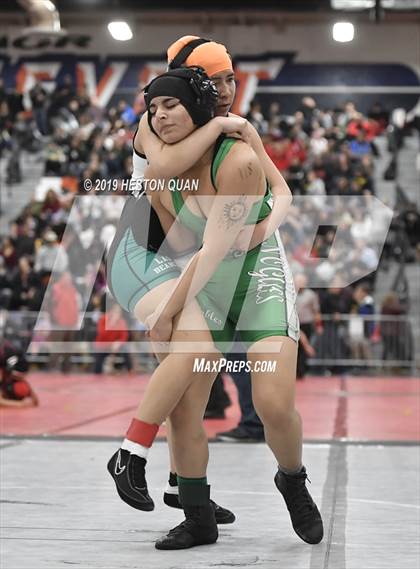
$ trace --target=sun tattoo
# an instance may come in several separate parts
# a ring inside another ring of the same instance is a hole
[[[225,205],[223,211],[221,225],[229,229],[236,223],[237,223],[246,217],[248,213],[248,208],[245,202],[245,196],[239,196],[239,197]]]

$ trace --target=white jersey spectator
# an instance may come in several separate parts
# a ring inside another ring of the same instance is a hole
[[[64,248],[59,246],[57,240],[57,236],[53,231],[49,230],[44,234],[44,243],[37,252],[35,258],[35,271],[40,272],[52,272],[53,268],[56,272],[60,273],[64,272],[68,266],[68,257]]]

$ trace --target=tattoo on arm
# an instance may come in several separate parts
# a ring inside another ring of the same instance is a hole
[[[239,196],[228,203],[224,206],[222,215],[220,216],[219,223],[220,227],[229,229],[235,224],[245,219],[248,215],[249,208],[246,204],[245,200],[245,196]]]
[[[244,166],[239,168],[239,174],[241,179],[244,180],[245,180],[250,177],[253,173],[253,169],[252,162],[250,161]]]

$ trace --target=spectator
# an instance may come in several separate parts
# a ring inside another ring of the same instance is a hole
[[[86,269],[88,262],[87,254],[82,244],[79,234],[74,226],[69,224],[66,228],[61,244],[67,255],[68,261],[68,270],[75,280],[78,287],[78,282],[83,282],[84,278],[86,275]]]
[[[298,362],[297,366],[298,370],[297,377],[303,378],[307,371],[307,356],[312,357],[316,354],[311,345],[311,340],[315,332],[316,326],[320,329],[321,318],[319,300],[317,293],[311,289],[307,288],[307,278],[305,274],[301,273],[295,275],[295,286],[297,291],[296,306],[299,318],[302,341],[299,343],[298,354]]]
[[[356,119],[360,118],[360,113],[356,109],[355,104],[351,101],[347,101],[344,106],[343,111],[338,115],[337,119],[337,123],[340,127],[345,128],[350,121]]]
[[[268,130],[267,120],[265,120],[261,110],[261,106],[259,102],[254,99],[250,104],[250,108],[247,115],[246,114],[246,119],[252,124],[259,134],[265,134]]]
[[[412,356],[411,335],[411,331],[409,325],[403,318],[407,313],[401,304],[397,294],[394,292],[390,292],[384,297],[381,308],[381,317],[380,332],[383,346],[382,359],[386,361],[389,360],[411,360]]]
[[[12,295],[11,285],[9,276],[10,272],[6,271],[4,257],[0,255],[0,309],[9,309],[10,299]]]
[[[336,366],[335,362],[348,358],[349,354],[348,334],[346,321],[341,318],[341,314],[349,314],[351,305],[351,291],[348,289],[343,289],[343,281],[340,275],[336,275],[333,280],[330,287],[326,290],[321,289],[320,294],[320,307],[321,313],[327,317],[322,330],[315,340],[314,347],[320,359],[328,360],[329,362],[322,371],[328,371],[332,373],[344,369]]]
[[[92,105],[90,97],[88,93],[86,83],[78,88],[76,99],[81,113],[87,113],[92,106]]]
[[[11,229],[11,233],[15,246],[17,258],[19,258],[24,255],[31,257],[34,255],[35,249],[35,240],[36,232],[35,234],[36,222],[31,216],[28,216],[24,219],[20,219],[13,223]]]
[[[47,93],[43,87],[41,82],[37,81],[34,86],[30,91],[29,94],[32,106],[33,113],[36,123],[37,127],[42,135],[46,135],[48,131],[47,118]]]
[[[59,143],[55,142],[50,142],[46,147],[45,154],[46,152],[46,157],[44,169],[45,176],[59,176],[65,173],[66,156],[63,147]]]
[[[317,113],[316,102],[312,97],[304,96],[301,102],[300,111],[303,117],[302,127],[305,132],[310,135],[311,134],[314,120]]]
[[[355,214],[353,218],[353,222],[350,231],[352,236],[354,240],[368,240],[372,230],[372,218],[359,208],[356,208]]]
[[[353,359],[368,360],[371,358],[370,342],[369,341],[373,334],[375,326],[373,316],[375,311],[373,298],[370,294],[370,289],[368,283],[362,283],[355,287],[353,294],[353,304],[350,312],[354,315],[350,320],[349,333]]]
[[[73,283],[70,273],[64,272],[58,277],[54,274],[51,289],[51,296],[48,305],[52,327],[49,339],[52,349],[55,350],[55,343],[59,343],[71,342],[74,337],[74,331],[79,321],[79,313],[80,301],[78,293]],[[65,373],[69,372],[71,368],[71,352],[64,349],[65,350],[57,352],[53,351],[50,358],[50,368],[57,369],[61,360],[60,369]]]
[[[268,132],[273,136],[280,136],[282,133],[282,123],[284,123],[285,119],[280,112],[280,104],[274,100],[270,105],[268,111],[267,119],[268,123]]]
[[[324,154],[328,151],[328,142],[327,138],[325,138],[324,134],[325,130],[319,127],[313,131],[309,144],[310,153],[312,157],[322,156]]]
[[[401,215],[402,221],[404,225],[404,230],[408,238],[411,247],[415,249],[420,242],[420,214],[419,210],[414,202],[410,202],[404,210]]]
[[[352,156],[359,157],[371,154],[373,150],[372,151],[372,146],[371,142],[367,140],[366,134],[364,131],[360,131],[354,140],[350,141],[349,146],[350,151]]]
[[[274,137],[265,143],[265,149],[267,153],[279,171],[284,172],[288,169],[291,162],[289,152],[289,140],[284,138]]]
[[[371,107],[368,112],[368,117],[374,120],[378,125],[379,130],[378,133],[382,133],[388,125],[389,119],[389,112],[385,109],[380,101],[376,101]]]
[[[41,283],[39,278],[32,268],[28,258],[24,256],[19,258],[17,272],[11,280],[12,295],[9,310],[18,310],[25,308],[31,311],[37,311],[40,309],[42,300],[41,295]]]
[[[306,195],[313,196],[317,196],[312,203],[314,203],[318,209],[323,209],[325,205],[326,201],[325,195],[326,197],[325,184],[323,179],[316,174],[315,170],[308,170],[306,178],[306,186],[305,191]]]
[[[48,218],[60,211],[62,207],[60,200],[56,192],[52,189],[47,191],[43,204],[41,208],[41,216]]]
[[[217,438],[219,441],[244,443],[249,442],[262,442],[265,440],[264,429],[261,421],[254,408],[252,397],[252,389],[250,373],[243,369],[241,371],[231,372],[231,376],[238,391],[239,404],[241,413],[240,420],[237,426],[227,431],[217,433]],[[238,353],[236,354],[228,354],[227,359],[231,362],[246,362],[246,353]]]
[[[105,359],[110,355],[114,356],[119,355],[122,359],[127,370],[131,372],[132,366],[130,356],[124,349],[124,345],[128,339],[128,332],[126,320],[122,316],[122,310],[116,302],[110,309],[108,313],[104,314],[99,320],[97,328],[97,333],[95,341],[95,346],[98,351],[95,354],[95,366],[94,370],[96,374],[102,374]]]
[[[11,238],[6,237],[3,240],[1,248],[1,255],[4,261],[5,268],[9,270],[14,269],[17,265],[17,261],[18,257],[17,256],[15,247]]]
[[[11,342],[4,339],[0,341],[0,407],[30,407],[39,405],[39,401],[37,396],[25,377],[28,367],[26,359],[21,349]]]
[[[42,274],[46,273],[50,274],[54,268],[57,273],[62,273],[68,268],[68,257],[64,248],[59,246],[57,239],[57,236],[52,230],[48,229],[44,235],[44,244],[39,249],[36,254],[35,261],[35,270]]]

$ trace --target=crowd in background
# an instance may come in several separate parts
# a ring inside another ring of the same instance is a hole
[[[106,289],[104,253],[112,238],[125,201],[122,191],[87,195],[83,188],[84,180],[129,180],[131,173],[132,138],[142,109],[138,102],[133,106],[123,101],[102,111],[92,103],[85,89],[76,90],[69,76],[50,93],[39,82],[28,93],[33,112],[25,111],[21,96],[7,92],[0,83],[0,150],[8,159],[5,183],[12,184],[21,181],[19,162],[21,151],[42,152],[45,159],[45,176],[69,177],[77,182],[57,192],[51,188],[40,201],[31,200],[10,226],[9,233],[0,238],[0,307],[12,311],[39,312],[59,247],[59,274],[54,276],[53,293],[48,309],[52,320],[63,327],[75,324],[80,305],[92,313],[96,332],[91,334],[98,339],[102,334]],[[279,104],[274,101],[265,112],[257,101],[253,101],[247,117],[261,135],[267,153],[286,179],[296,199],[282,228],[282,237],[294,274],[303,287],[307,283],[317,289],[300,288],[298,300],[300,318],[310,343],[302,352],[303,356],[326,355],[332,344],[336,346],[330,357],[346,357],[351,350],[362,358],[368,356],[365,340],[374,338],[378,331],[374,324],[364,326],[359,343],[348,343],[348,322],[343,324],[344,333],[340,332],[340,316],[349,314],[372,315],[379,311],[391,315],[405,314],[405,308],[396,295],[391,293],[380,307],[374,306],[375,272],[379,259],[377,246],[388,222],[385,214],[361,207],[361,197],[375,195],[374,170],[378,150],[374,139],[388,128],[388,113],[377,103],[365,117],[350,101],[338,109],[320,109],[312,97],[303,97],[300,108],[293,114],[283,114]],[[392,228],[403,233],[409,246],[404,252],[406,262],[419,259],[419,213],[412,203],[394,217]],[[346,235],[344,248],[332,250],[338,223]],[[381,262],[400,255],[391,241],[387,241]],[[326,329],[329,325],[321,322],[324,315],[330,315],[335,339],[332,343]],[[64,295],[69,300],[59,315],[53,304]],[[104,359],[98,358],[95,369],[100,373]],[[74,207],[76,194],[83,194],[85,198]],[[342,287],[346,282],[355,282],[354,286]],[[97,270],[95,259],[102,259]],[[388,334],[396,334],[392,326]]]

